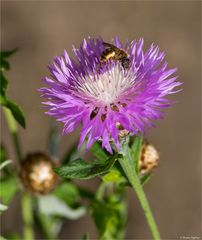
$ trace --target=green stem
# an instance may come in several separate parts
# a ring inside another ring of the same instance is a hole
[[[160,235],[156,224],[151,210],[145,194],[143,188],[141,184],[138,176],[135,170],[134,161],[131,156],[131,154],[127,143],[124,143],[122,149],[121,154],[124,156],[118,159],[125,173],[133,188],[136,193],[141,205],[143,209],[149,226],[154,239],[156,240],[160,240]]]
[[[4,107],[3,108],[7,122],[8,123],[8,127],[10,131],[13,141],[14,147],[15,147],[16,155],[19,161],[23,160],[22,159],[22,155],[20,146],[18,133],[17,126],[17,125],[13,116],[12,115],[11,111],[8,109]]]
[[[95,197],[98,201],[102,201],[103,199],[106,187],[106,183],[102,181],[99,186],[96,192]]]
[[[24,236],[23,240],[34,240],[33,223],[32,205],[32,200],[31,196],[27,193],[23,193],[21,202],[22,206],[22,215],[23,219],[24,233],[23,231]]]
[[[56,240],[57,238],[56,239],[57,234],[54,233],[54,230],[52,225],[50,224],[51,218],[47,215],[42,214],[38,212],[35,216],[36,220],[36,222],[42,231],[46,240],[54,240],[52,239]]]

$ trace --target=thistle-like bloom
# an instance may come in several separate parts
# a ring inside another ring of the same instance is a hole
[[[146,51],[143,50],[143,39],[123,45],[117,37],[112,41],[116,47],[125,51],[128,55],[130,62],[129,67],[125,69],[120,60],[109,59],[107,62],[101,62],[101,56],[105,48],[102,39],[84,39],[79,49],[72,47],[76,60],[71,59],[65,50],[63,55],[54,59],[54,64],[49,66],[51,76],[43,78],[48,87],[40,89],[42,96],[49,100],[43,103],[47,105],[49,109],[47,114],[53,116],[59,121],[64,123],[63,133],[67,134],[71,132],[80,124],[82,125],[79,146],[87,139],[87,149],[96,141],[102,140],[102,146],[110,152],[113,152],[109,141],[113,141],[118,150],[120,146],[119,134],[122,130],[126,130],[131,134],[137,135],[140,133],[144,134],[147,126],[154,126],[153,121],[162,118],[164,114],[161,110],[173,104],[165,96],[180,91],[173,89],[182,84],[176,81],[177,77],[172,75],[176,72],[176,68],[172,69],[167,69],[167,62],[164,61],[165,52],[160,52],[159,47],[152,44],[150,48]]]

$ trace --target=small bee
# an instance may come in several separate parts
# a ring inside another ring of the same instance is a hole
[[[104,42],[103,43],[103,44],[106,48],[102,53],[100,57],[100,59],[101,63],[106,62],[109,60],[116,60],[120,61],[122,66],[124,69],[128,69],[130,65],[130,59],[128,58],[128,54],[123,50],[118,48],[112,44]]]

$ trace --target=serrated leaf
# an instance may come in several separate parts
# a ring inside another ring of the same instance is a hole
[[[42,196],[38,197],[38,202],[40,211],[42,214],[58,216],[66,217],[66,218],[74,220],[78,219],[86,214],[86,209],[85,207],[81,207],[74,209],[73,209],[68,206],[62,201],[58,198],[52,195],[45,195],[47,196]]]
[[[118,155],[117,154],[112,157],[108,159],[105,163],[95,163],[93,162],[89,163],[81,159],[73,160],[75,161],[71,162],[68,164],[67,165],[56,168],[55,167],[55,172],[62,177],[70,179],[89,179],[104,173],[108,171],[114,164],[117,159]]]
[[[132,143],[130,148],[131,150],[131,156],[134,161],[135,169],[138,174],[139,172],[139,160],[141,152],[142,146],[142,137],[136,137],[136,135]]]
[[[104,161],[105,162],[109,157],[109,156],[101,146],[98,142],[95,142],[91,148],[90,150],[95,157],[100,161]]]
[[[14,102],[10,100],[7,100],[6,104],[4,106],[8,108],[8,110],[9,108],[11,112],[16,121],[24,128],[26,127],[25,119],[24,114],[21,108]]]
[[[1,181],[0,196],[0,197],[3,203],[3,204],[7,204],[8,205],[16,193],[19,189],[19,184],[17,178],[8,178]]]

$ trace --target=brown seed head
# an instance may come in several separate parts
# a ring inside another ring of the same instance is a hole
[[[23,160],[20,175],[22,182],[26,189],[33,193],[44,194],[48,193],[52,190],[53,190],[56,185],[58,181],[58,177],[54,171],[53,172],[53,167],[55,167],[55,165],[49,157],[43,153],[37,152],[38,153],[28,154],[24,161]]]
[[[142,148],[142,150],[139,163],[140,173],[143,174],[151,172],[154,168],[158,166],[159,156],[159,154],[155,147],[153,145],[146,143],[145,143]]]

